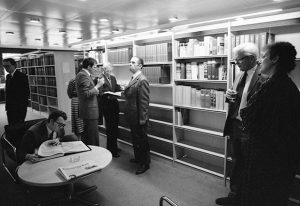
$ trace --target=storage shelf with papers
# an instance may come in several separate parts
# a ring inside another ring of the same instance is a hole
[[[170,84],[172,75],[172,41],[171,34],[166,34],[156,35],[156,37],[154,38],[142,39],[138,39],[134,41],[134,45],[135,51],[137,56],[141,57],[144,61],[144,65],[143,72],[147,78],[150,84]]]
[[[173,134],[175,149],[175,161],[179,162],[222,177],[224,172],[224,162],[225,140],[222,133],[223,127],[225,123],[227,106],[225,103],[225,93],[228,83],[227,73],[228,63],[228,25],[223,24],[221,28],[214,29],[202,27],[197,31],[186,33],[174,34],[174,68],[174,82],[173,86],[174,92],[173,104],[174,120],[173,122],[174,126]]]
[[[69,64],[69,62],[73,62],[73,51],[58,51],[48,52],[39,51],[26,54],[19,59],[17,64],[22,66],[22,70],[28,74],[29,83],[30,87],[30,91],[31,105],[32,109],[45,113],[49,113],[55,109],[59,109],[67,112],[70,117],[69,106],[70,101],[65,92],[68,86],[62,82],[66,82],[70,79],[75,76],[74,66]]]

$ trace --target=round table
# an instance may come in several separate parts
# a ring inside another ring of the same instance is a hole
[[[35,163],[31,163],[29,160],[20,165],[17,171],[17,174],[21,182],[25,183],[27,185],[43,187],[47,187],[65,185],[70,185],[70,190],[68,198],[70,200],[74,199],[86,204],[91,205],[99,205],[96,203],[92,203],[77,197],[78,193],[74,194],[74,183],[79,180],[89,175],[97,173],[98,171],[76,178],[66,181],[57,171],[58,167],[71,166],[74,164],[78,164],[78,163],[90,160],[94,161],[96,164],[101,166],[101,168],[105,168],[112,160],[112,154],[106,149],[101,147],[93,146],[88,146],[92,149],[89,151],[83,152],[64,156]],[[98,188],[96,186],[92,186],[79,194],[85,194]],[[73,158],[80,161],[72,162]]]

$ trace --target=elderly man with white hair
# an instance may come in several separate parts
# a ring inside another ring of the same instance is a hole
[[[235,64],[240,68],[241,72],[237,75],[231,88],[226,91],[226,101],[229,105],[227,118],[225,124],[223,135],[226,136],[230,136],[229,147],[231,149],[232,165],[230,173],[230,192],[228,196],[216,199],[216,205],[239,205],[241,196],[241,185],[242,175],[245,165],[249,135],[243,130],[241,121],[240,110],[246,106],[249,99],[260,86],[265,79],[260,74],[260,67],[258,63],[258,49],[256,45],[252,43],[245,43],[239,45],[233,49]]]
[[[110,94],[105,94],[105,92],[116,92],[121,91],[121,87],[117,83],[116,77],[112,74],[113,67],[111,63],[105,63],[102,68],[103,70],[104,84],[100,90],[100,99],[99,106],[102,111],[105,120],[107,140],[107,149],[111,152],[113,157],[117,158],[121,155],[119,155],[120,150],[117,145],[118,132],[119,116],[119,105],[118,101],[116,97]]]

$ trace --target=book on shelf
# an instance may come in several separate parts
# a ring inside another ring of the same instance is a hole
[[[105,91],[107,92],[102,93],[106,95],[111,95],[119,97],[121,97],[122,93],[121,91],[117,92]]]
[[[101,170],[103,168],[102,166],[97,164],[93,161],[91,160],[87,160],[89,161],[85,161],[74,164],[72,164],[68,166],[63,167],[59,167],[57,170],[60,175],[66,180],[68,180],[85,175],[97,171]]]
[[[82,152],[86,151],[90,151],[91,149],[81,141],[61,142],[60,141],[57,145],[57,141],[53,140],[48,140],[44,142],[43,142],[38,149],[38,154],[40,161],[54,158],[58,157],[63,156],[66,154],[70,154]]]

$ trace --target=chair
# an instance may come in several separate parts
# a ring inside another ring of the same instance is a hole
[[[18,146],[20,145],[22,138],[26,131],[33,125],[40,121],[46,120],[46,118],[42,118],[40,119],[30,120],[25,122],[10,126],[11,125],[5,125],[4,128],[4,132],[1,136],[2,163],[4,168],[13,180],[15,182],[17,182],[15,171],[17,167],[20,163],[18,160],[17,153]]]
[[[169,205],[174,206],[179,206],[177,204],[172,201],[172,200],[165,196],[163,196],[160,198],[159,205],[159,206],[163,206],[164,204],[162,203],[167,202]]]

